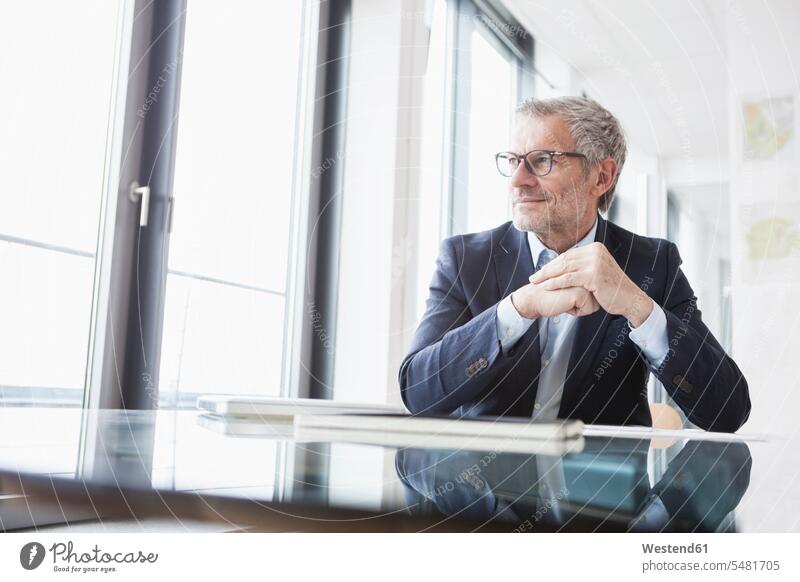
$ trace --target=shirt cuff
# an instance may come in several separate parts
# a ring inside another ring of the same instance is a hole
[[[668,352],[667,322],[663,309],[651,299],[653,307],[649,316],[640,326],[635,328],[628,324],[631,329],[629,336],[632,341],[641,349],[647,359],[655,368],[659,368]]]
[[[498,337],[500,340],[502,349],[504,353],[509,349],[522,337],[535,320],[522,317],[514,306],[511,299],[511,294],[498,303],[496,321]]]

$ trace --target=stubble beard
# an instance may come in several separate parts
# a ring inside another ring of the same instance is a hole
[[[553,196],[550,192],[544,192],[547,201],[535,212],[526,213],[514,206],[512,213],[514,226],[521,231],[534,233],[541,241],[554,241],[575,236],[575,231],[587,209],[585,204],[580,203],[581,198],[579,192],[579,187],[570,192],[558,197]],[[569,209],[563,208],[566,196],[575,201],[575,205]],[[559,212],[554,211],[552,204],[554,200],[558,200],[562,206]]]

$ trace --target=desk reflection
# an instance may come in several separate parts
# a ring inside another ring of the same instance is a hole
[[[736,529],[729,514],[737,507],[749,484],[752,461],[748,446],[742,442],[689,441],[672,460],[657,483],[651,487],[648,472],[649,440],[590,438],[582,452],[563,456],[530,455],[514,453],[416,449],[398,449],[395,461],[398,475],[403,485],[411,514],[473,520],[487,524],[507,523],[512,531],[593,530],[629,531],[708,532]]]

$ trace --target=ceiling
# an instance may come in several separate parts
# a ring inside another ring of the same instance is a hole
[[[640,149],[661,159],[728,159],[728,82],[725,42],[726,3],[701,0],[675,0],[659,2],[636,0],[557,0],[506,0],[506,4],[518,20],[533,34],[538,47],[546,47],[574,68],[588,95],[604,104],[620,118],[630,139]]]

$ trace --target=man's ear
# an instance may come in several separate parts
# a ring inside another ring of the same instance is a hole
[[[599,199],[603,194],[609,190],[614,181],[617,176],[618,166],[616,161],[611,158],[606,158],[599,163],[592,175],[596,175],[591,186],[591,195]]]

